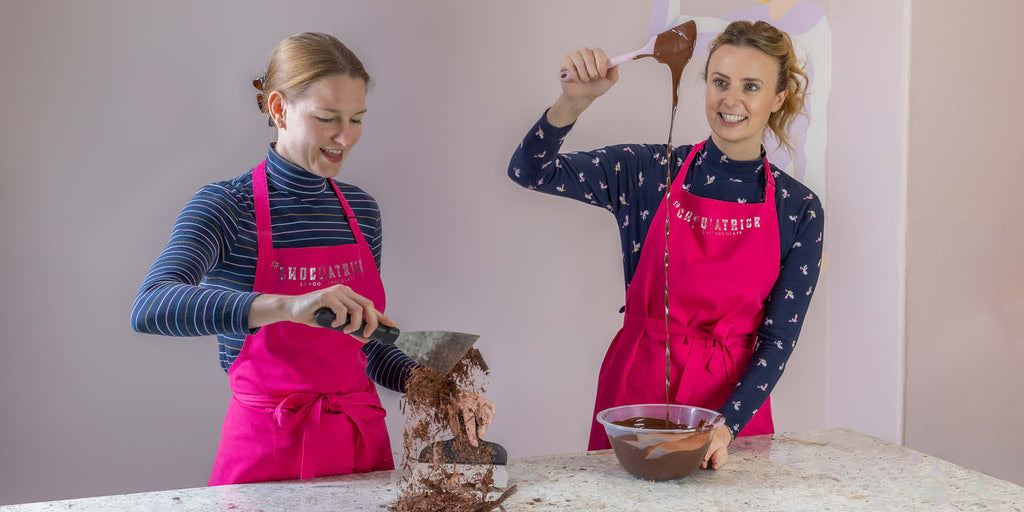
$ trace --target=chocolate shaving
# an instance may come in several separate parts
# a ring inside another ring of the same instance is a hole
[[[479,351],[472,347],[447,376],[425,367],[413,370],[407,382],[407,392],[400,405],[407,418],[403,434],[403,467],[407,474],[399,482],[399,498],[391,510],[398,512],[489,512],[497,508],[518,489],[512,485],[493,501],[487,498],[494,490],[493,465],[479,475],[468,475],[454,471],[451,464],[445,465],[436,442],[449,430],[449,412],[455,410],[460,394],[464,392],[484,393],[479,381],[481,375],[487,375],[488,367]],[[478,464],[489,461],[484,453],[469,443],[467,435],[455,436],[452,447],[455,457],[460,463]],[[429,463],[419,462],[426,470],[413,472],[412,467],[417,462],[419,451],[432,442],[434,448],[428,459]]]

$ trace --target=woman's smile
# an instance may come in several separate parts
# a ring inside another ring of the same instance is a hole
[[[335,164],[340,163],[344,160],[344,150],[339,149],[319,148],[327,160]]]
[[[719,117],[725,127],[731,127],[738,126],[742,122],[748,119],[748,117],[744,115],[723,113],[719,112]]]

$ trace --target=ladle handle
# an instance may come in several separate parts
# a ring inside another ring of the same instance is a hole
[[[635,58],[639,54],[639,50],[614,57],[608,60],[608,68],[612,68]],[[561,82],[572,82],[573,80],[571,73],[566,70],[562,70],[559,76]]]
[[[374,330],[368,338],[373,341],[377,341],[383,344],[394,345],[400,333],[398,328],[378,324],[377,328]],[[322,307],[315,312],[314,318],[319,326],[342,332],[344,327],[348,322],[347,316],[340,326],[336,327],[331,327],[336,317],[335,313],[330,309],[326,307]]]

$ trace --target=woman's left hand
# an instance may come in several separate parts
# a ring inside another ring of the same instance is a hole
[[[478,446],[478,440],[488,429],[495,415],[495,404],[482,396],[472,392],[462,391],[459,396],[458,400],[453,409],[449,411],[449,425],[453,436],[460,437],[458,416],[461,412],[463,418],[466,432],[471,446]]]
[[[731,442],[732,438],[732,433],[725,425],[718,427],[714,431],[709,449],[702,462],[701,468],[708,469],[719,469],[726,464],[728,457],[728,446]]]

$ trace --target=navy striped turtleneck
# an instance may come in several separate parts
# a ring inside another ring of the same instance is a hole
[[[144,278],[131,311],[131,325],[137,332],[173,336],[217,335],[221,368],[227,371],[241,350],[245,337],[253,332],[248,327],[249,308],[257,293],[253,292],[257,248],[251,173],[247,172],[235,178],[210,184],[199,189],[177,217],[168,242]],[[265,156],[274,247],[297,248],[353,244],[355,240],[336,195],[325,179],[287,161],[271,147]],[[408,370],[417,365],[396,348],[371,342],[364,346],[368,364],[367,373],[376,383],[403,393]],[[358,224],[380,270],[382,240],[380,211],[373,197],[354,185],[336,182],[356,216]]]

